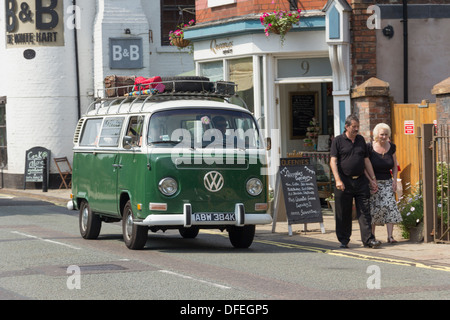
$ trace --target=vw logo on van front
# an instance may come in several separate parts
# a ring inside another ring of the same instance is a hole
[[[204,177],[204,184],[206,189],[211,192],[217,192],[223,188],[224,182],[223,176],[218,172],[216,171],[212,171],[207,173]]]

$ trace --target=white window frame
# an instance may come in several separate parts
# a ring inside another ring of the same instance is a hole
[[[236,3],[236,0],[208,0],[208,6],[209,8],[232,4]]]

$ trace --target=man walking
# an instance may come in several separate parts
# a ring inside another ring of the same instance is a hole
[[[332,142],[330,155],[331,155],[330,165],[335,179],[335,204],[336,234],[342,248],[348,248],[348,245],[352,231],[352,214],[353,198],[355,201],[363,246],[374,248],[378,247],[381,243],[376,241],[371,229],[371,219],[369,203],[370,194],[369,183],[364,173],[365,168],[371,177],[375,176],[369,157],[365,140],[359,133],[359,120],[355,115],[351,115],[346,118],[344,133],[336,137]]]

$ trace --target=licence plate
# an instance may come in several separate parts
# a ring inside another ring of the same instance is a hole
[[[235,214],[233,213],[195,213],[194,216],[194,220],[197,221],[236,221]]]

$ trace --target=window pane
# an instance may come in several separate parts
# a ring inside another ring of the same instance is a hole
[[[212,81],[216,81],[223,80],[223,62],[221,61],[213,61],[215,62],[201,63],[200,66],[200,76],[204,76],[209,78]]]
[[[190,20],[195,19],[195,0],[161,0],[161,45],[166,46],[170,45],[169,36],[169,32],[174,31],[179,24],[184,23],[188,23]]]
[[[94,146],[98,137],[101,125],[102,119],[89,119],[85,123],[81,139],[80,140],[80,146]]]
[[[120,134],[124,120],[124,117],[118,117],[116,118],[106,118],[103,124],[99,142],[99,146],[114,147],[118,146],[119,142]]]
[[[238,95],[244,100],[247,105],[248,109],[253,112],[254,111],[253,78],[253,62],[252,57],[248,57],[250,58],[234,59],[228,61],[229,69],[229,77],[230,81],[235,82],[238,86]],[[242,102],[234,98],[233,103],[237,104],[242,105]]]

